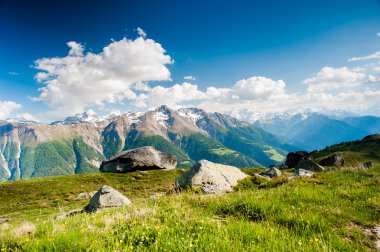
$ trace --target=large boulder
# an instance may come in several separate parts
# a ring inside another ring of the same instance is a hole
[[[93,212],[106,208],[127,206],[132,204],[130,200],[119,192],[111,187],[104,185],[90,200],[89,204],[84,208],[88,211]]]
[[[274,167],[270,168],[258,174],[264,177],[266,177],[273,178],[278,177],[282,175],[282,172],[278,169]]]
[[[303,160],[313,160],[312,155],[309,153],[305,151],[299,151],[295,152],[289,152],[286,158],[285,165],[290,168],[295,168],[300,161]]]
[[[180,177],[176,179],[175,184],[176,189],[197,188],[201,189],[204,194],[215,194],[227,192],[231,192],[234,186],[236,186],[239,180],[246,178],[248,175],[244,173],[238,168],[231,166],[220,164],[215,163],[205,160],[200,160],[188,171]]]
[[[298,169],[302,169],[315,172],[320,172],[324,171],[324,168],[318,164],[310,160],[301,160],[297,165],[295,168]]]
[[[327,166],[335,166],[339,167],[344,166],[344,159],[342,155],[338,153],[333,154],[323,159],[319,162],[320,165]]]
[[[100,171],[105,172],[130,172],[138,170],[142,171],[145,170],[161,169],[162,170],[170,170],[175,169],[177,164],[177,160],[175,156],[159,151],[150,146],[127,150],[122,152],[106,161],[103,161],[100,167]]]

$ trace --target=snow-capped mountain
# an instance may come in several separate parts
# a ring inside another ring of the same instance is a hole
[[[75,173],[96,172],[101,161],[114,155],[121,151],[142,146],[151,145],[160,150],[176,155],[180,167],[190,166],[196,160],[203,159],[243,167],[265,166],[276,163],[281,162],[287,152],[295,149],[273,135],[230,116],[218,113],[209,113],[197,108],[184,108],[175,110],[165,106],[161,106],[154,110],[146,112],[129,112],[119,115],[100,117],[88,112],[69,117],[63,121],[46,124],[31,122],[9,122],[3,121],[0,125],[0,179],[3,180]]]

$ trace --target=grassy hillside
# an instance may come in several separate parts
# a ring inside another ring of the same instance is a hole
[[[320,151],[315,151],[312,153],[314,158],[318,161],[319,160],[334,153],[341,153],[345,159],[345,163],[349,166],[356,166],[361,163],[367,161],[371,161],[380,166],[380,135],[378,134],[376,135],[371,135],[366,137],[361,140],[356,141],[346,142],[330,146]]]
[[[155,199],[147,199],[150,194],[171,190],[174,178],[182,174],[184,170],[137,172],[126,174],[89,174],[42,178],[0,183],[0,224],[0,251],[374,251],[375,237],[369,230],[380,223],[380,165],[374,168],[354,170],[349,169],[318,174],[316,178],[298,178],[290,180],[281,177],[270,182],[262,182],[242,181],[233,193],[222,195],[201,195],[191,192],[178,195],[173,194]],[[99,188],[104,184],[112,186],[130,198],[135,205],[129,207],[107,210],[94,214],[82,214],[62,220],[53,219],[62,209],[66,211],[85,206],[89,200],[73,201],[79,192],[89,192]],[[252,174],[256,169],[243,169]]]

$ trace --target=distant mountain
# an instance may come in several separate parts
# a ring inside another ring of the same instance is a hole
[[[345,122],[348,124],[353,127],[364,130],[372,134],[379,134],[380,132],[380,117],[370,116],[364,116],[360,117],[348,117],[341,120]]]
[[[162,151],[177,155],[178,167],[187,167],[200,159],[207,159],[211,161],[243,167],[267,166],[271,164],[282,162],[288,151],[294,151],[294,147],[270,133],[229,116],[218,113],[209,113],[196,108],[184,108],[176,110],[171,109],[166,106],[161,106],[155,110],[144,113],[138,112],[129,112],[122,115],[116,115],[100,118],[91,113],[79,114],[51,124],[42,124],[31,122],[4,121],[0,122],[0,180],[14,179],[55,175],[97,172],[101,161],[114,155],[120,151],[143,146],[150,145]]]
[[[378,117],[349,117],[341,120],[337,119],[333,119],[325,115],[311,114],[297,114],[288,116],[278,116],[264,120],[256,121],[254,125],[278,136],[288,142],[303,149],[311,151],[317,149],[321,149],[325,147],[336,143],[361,139],[362,138],[367,135],[375,133],[380,131],[379,122]]]

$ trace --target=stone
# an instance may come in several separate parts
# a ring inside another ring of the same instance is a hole
[[[220,164],[215,163],[205,160],[200,160],[188,171],[175,180],[175,189],[180,190],[190,188],[194,189],[197,188],[201,189],[204,194],[216,194],[233,191],[233,187],[237,185],[239,181],[249,176],[244,173],[238,168],[231,166]]]
[[[285,165],[286,166],[289,168],[295,168],[300,161],[303,160],[313,160],[311,154],[305,151],[299,151],[295,152],[289,152],[286,158]]]
[[[154,148],[150,146],[133,149],[126,151],[120,153],[106,161],[103,161],[100,167],[100,171],[105,172],[124,172],[141,171],[157,169],[164,170],[170,170],[175,169],[177,164],[177,160],[175,156],[159,151]]]
[[[265,177],[273,178],[278,177],[282,175],[282,172],[278,169],[274,167],[268,169],[267,170],[260,173],[258,174]]]
[[[373,167],[373,162],[371,161],[367,161],[369,162],[365,162],[360,165],[361,168],[367,168],[368,169]]]
[[[84,192],[85,193],[81,193],[77,195],[74,199],[74,201],[84,200],[85,199],[89,199],[90,197],[90,195],[89,194]]]
[[[152,194],[150,197],[149,195],[149,199],[156,199],[167,196],[163,193],[156,193]]]
[[[315,173],[312,171],[307,170],[303,169],[296,169],[294,173],[294,176],[309,177],[313,177]]]
[[[339,167],[344,166],[344,159],[342,155],[338,153],[333,154],[323,159],[319,162],[320,165],[327,166],[334,166]]]
[[[93,191],[88,193],[91,199],[97,192],[98,191]]]
[[[57,216],[56,218],[59,219],[63,219],[69,217],[71,217],[78,214],[83,213],[86,211],[82,209],[75,209],[77,210],[73,210],[66,213],[63,213]]]
[[[130,200],[119,192],[113,188],[106,185],[104,185],[100,190],[96,192],[94,196],[91,198],[89,204],[84,208],[88,211],[93,212],[106,208],[127,206],[132,204]]]
[[[302,169],[311,171],[316,172],[320,172],[324,171],[324,168],[318,164],[310,160],[302,160],[297,164],[296,169]]]

